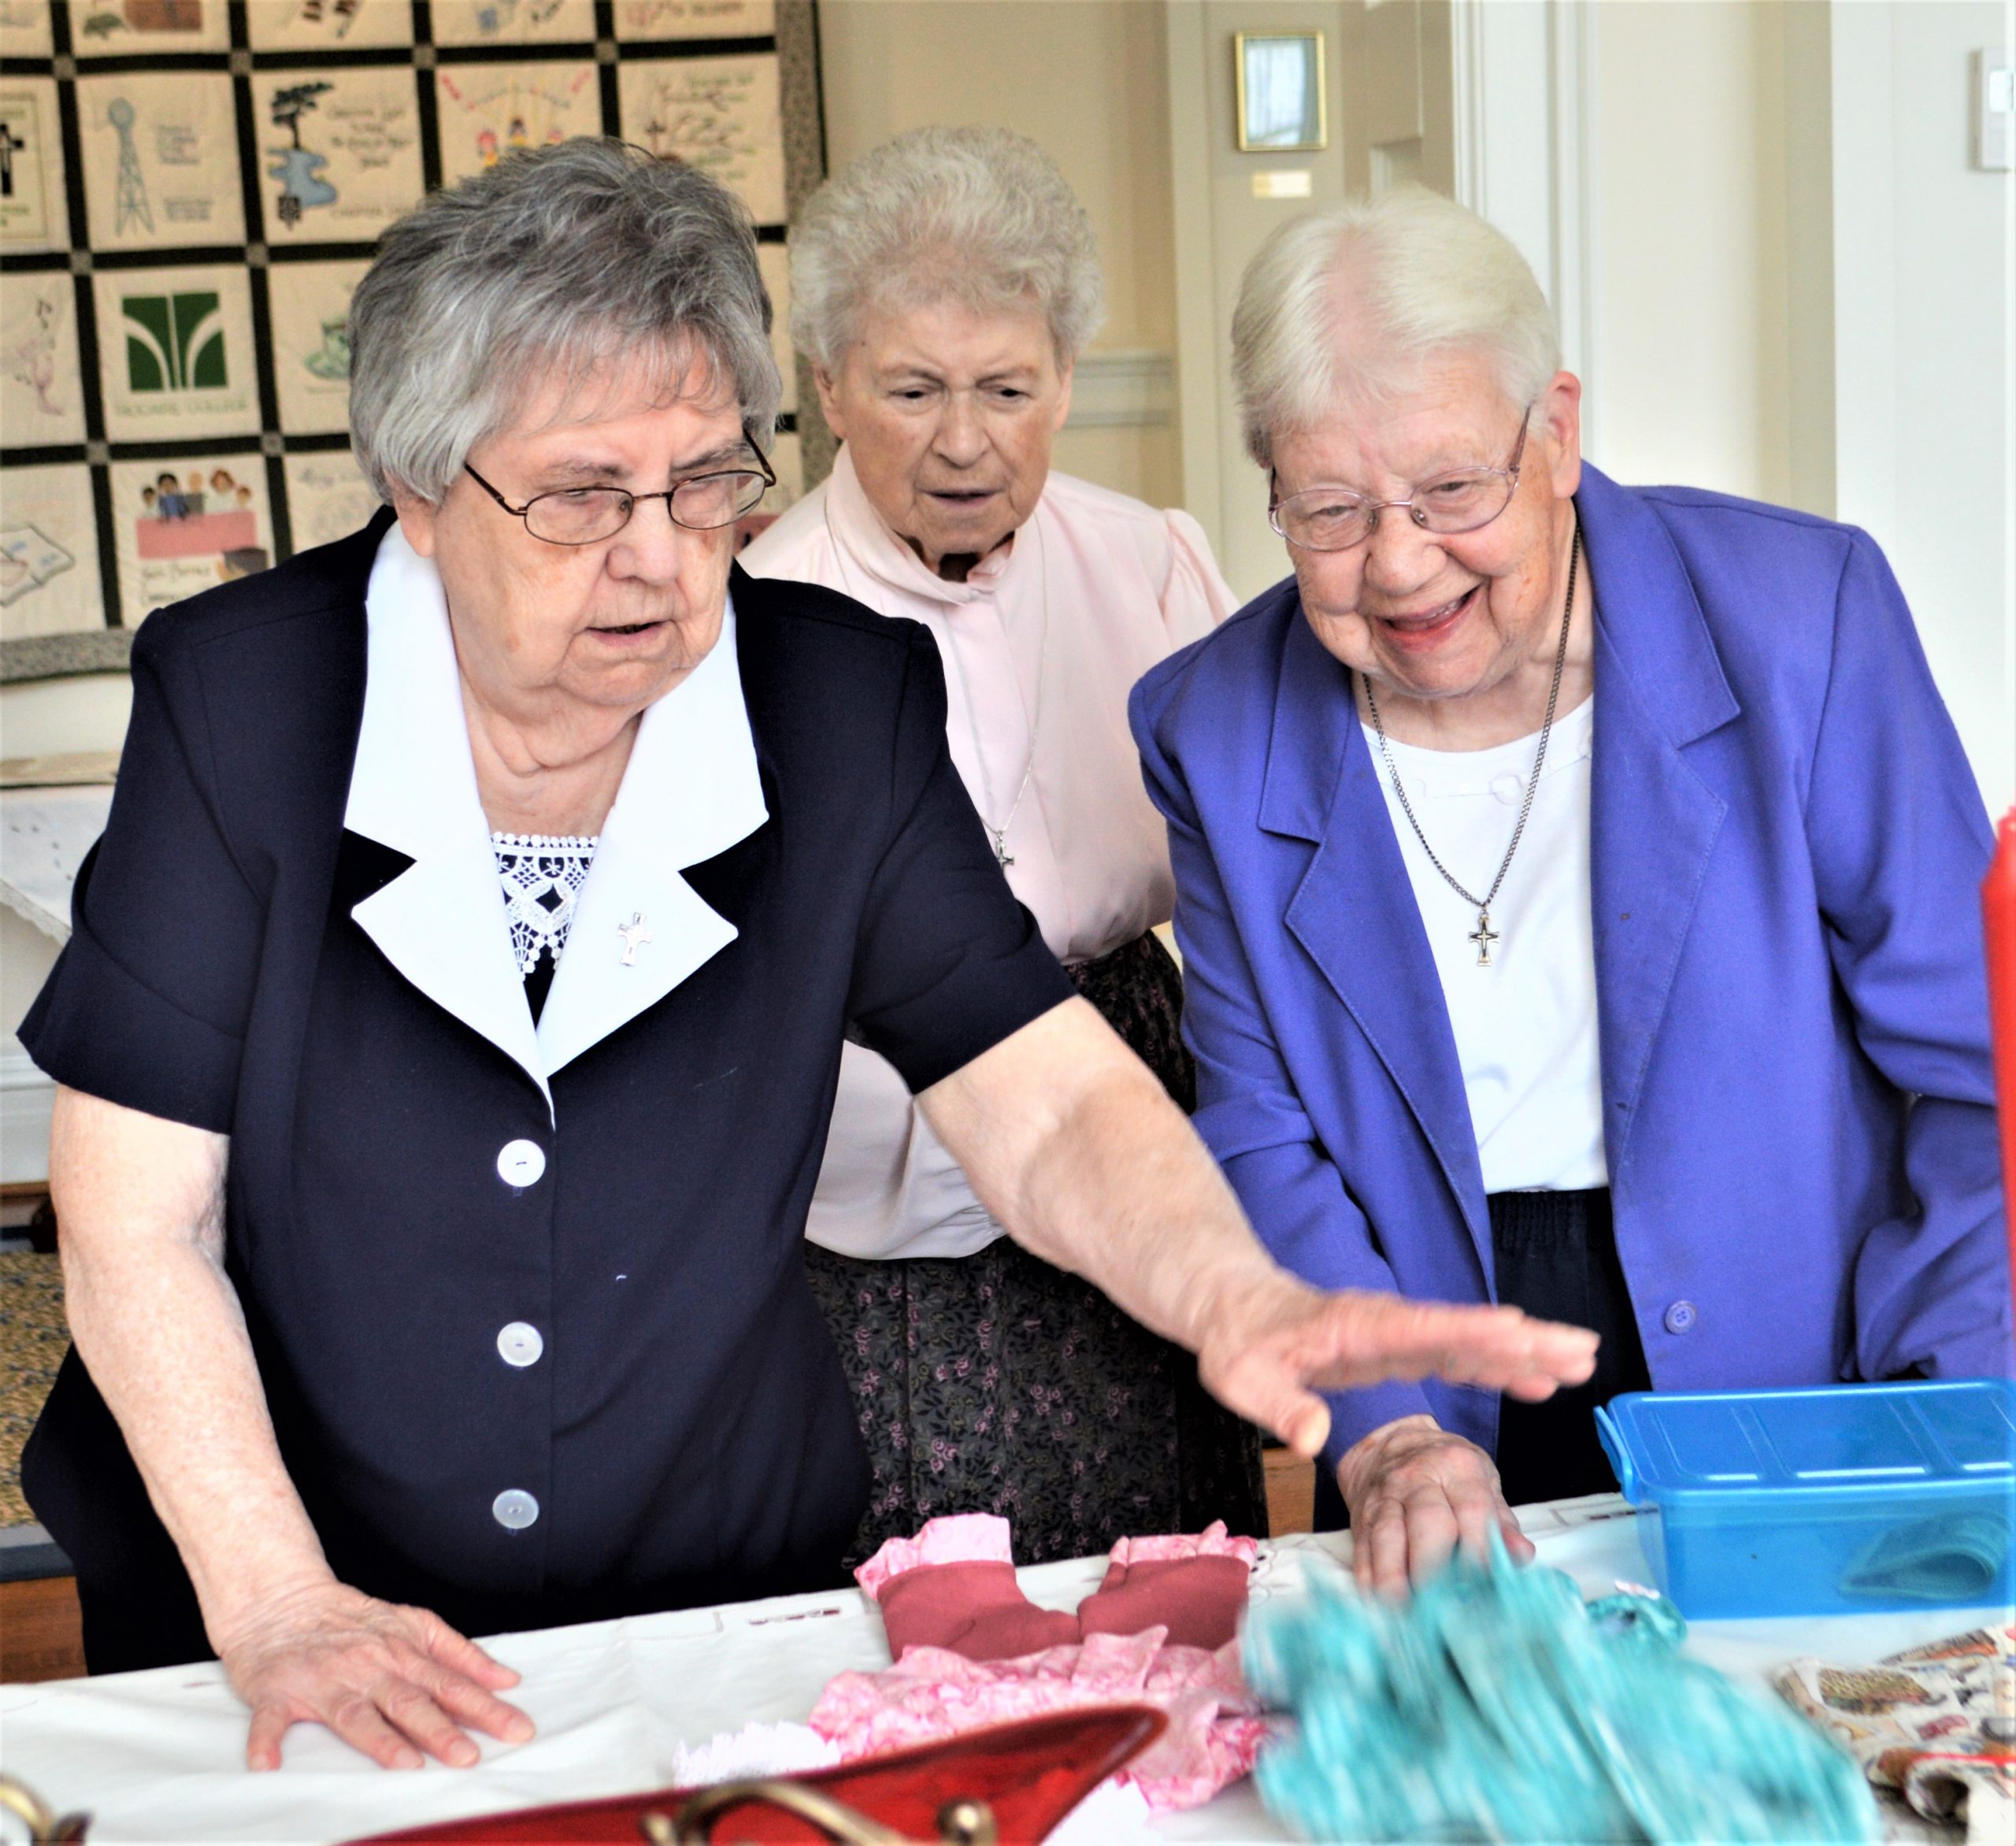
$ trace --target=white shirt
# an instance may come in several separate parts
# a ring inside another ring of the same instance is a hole
[[[405,979],[520,1063],[552,1105],[550,1076],[667,994],[739,934],[680,876],[753,832],[768,818],[739,672],[732,602],[715,645],[687,676],[644,711],[617,795],[601,831],[592,866],[576,897],[569,940],[538,1022],[533,1022],[513,942],[489,826],[480,805],[445,596],[435,564],[413,551],[395,524],[381,542],[367,590],[368,654],[366,695],[344,821],[346,828],[407,855],[416,862],[351,912]]]
[[[1478,966],[1477,909],[1455,892],[1433,867],[1395,796],[1372,728],[1364,728],[1445,995],[1488,1192],[1584,1189],[1606,1185],[1591,884],[1590,805],[1595,699],[1557,718],[1527,828],[1491,910],[1491,965]],[[1488,891],[1514,832],[1537,746],[1537,734],[1485,751],[1450,753],[1390,742],[1392,754],[1423,832],[1451,873],[1479,896]]]
[[[1029,521],[959,584],[941,580],[874,513],[843,446],[831,476],[754,541],[740,560],[752,575],[809,580],[839,591],[883,614],[917,620],[932,630],[945,666],[949,753],[984,822],[1004,830],[1007,880],[1060,959],[1080,962],[1106,954],[1169,919],[1174,895],[1163,821],[1147,798],[1125,711],[1132,684],[1172,651],[1205,635],[1236,605],[1195,521],[1052,471]],[[850,1043],[806,1234],[824,1247],[860,1258],[965,1255],[1002,1234],[916,1108],[892,1066]]]

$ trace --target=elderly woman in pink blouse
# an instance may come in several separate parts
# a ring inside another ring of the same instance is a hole
[[[1099,320],[1101,276],[1088,219],[1052,161],[1032,141],[1002,129],[928,128],[900,135],[858,159],[812,199],[791,240],[792,335],[811,361],[825,418],[843,443],[830,477],[773,525],[743,557],[753,574],[810,580],[930,628],[944,659],[949,748],[1011,887],[1084,992],[1188,1108],[1193,1077],[1179,1036],[1180,977],[1152,929],[1169,917],[1173,892],[1162,825],[1146,798],[1125,717],[1127,692],[1147,668],[1208,631],[1236,605],[1195,521],[1051,471],[1051,442],[1069,413],[1073,365]],[[1126,1533],[1196,1528],[1221,1517],[1236,1531],[1264,1533],[1264,1496],[1255,1436],[1201,1392],[1188,1355],[1138,1326],[1088,1284],[1033,1258],[1003,1234],[884,1059],[850,1043],[808,1229],[808,1262],[848,1368],[876,1478],[862,1550],[940,1514],[991,1511],[1011,1518],[1022,1562],[1095,1552]]]

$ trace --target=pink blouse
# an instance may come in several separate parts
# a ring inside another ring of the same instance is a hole
[[[1030,520],[959,584],[939,579],[882,521],[869,503],[843,446],[830,478],[787,512],[741,556],[751,574],[810,581],[839,590],[882,613],[920,621],[932,630],[945,662],[950,753],[984,823],[1002,834],[1009,883],[1061,960],[1082,962],[1109,952],[1169,917],[1173,891],[1162,822],[1147,799],[1126,718],[1126,697],[1136,679],[1169,654],[1204,635],[1236,606],[1195,521],[1052,471]],[[815,1243],[857,1258],[971,1255],[1002,1233],[915,1108],[892,1066],[851,1043],[845,1047],[838,1100],[807,1232]]]

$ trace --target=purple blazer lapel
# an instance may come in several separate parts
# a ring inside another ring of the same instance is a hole
[[[1690,581],[1664,526],[1627,491],[1586,467],[1577,504],[1595,599],[1595,712],[1592,777],[1592,880],[1606,1151],[1613,1186],[1625,1170],[1640,1092],[1727,805],[1685,760],[1684,747],[1740,715]]]
[[[1407,1103],[1463,1214],[1486,1277],[1492,1274],[1488,1219],[1473,1131],[1445,1001],[1403,860],[1392,830],[1377,773],[1360,728],[1348,673],[1317,641],[1296,607],[1284,641],[1260,817],[1262,830],[1314,843],[1316,850],[1285,908],[1284,925],[1321,973]],[[1362,1055],[1342,1020],[1317,1009],[1317,1028],[1334,1041],[1333,1067],[1343,1071]],[[1390,1158],[1383,1150],[1360,1150],[1360,1157]]]

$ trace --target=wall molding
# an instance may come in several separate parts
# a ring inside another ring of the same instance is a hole
[[[1584,382],[1583,449],[1592,448],[1600,405],[1595,304],[1598,291],[1595,43],[1598,11],[1591,0],[1451,0],[1455,161],[1458,198],[1505,232],[1525,255],[1547,290],[1560,325],[1565,363]]]
[[[1065,428],[1167,426],[1174,412],[1176,399],[1174,354],[1155,349],[1117,349],[1085,353],[1076,363],[1073,384],[1072,404]]]
[[[0,642],[0,684],[10,684],[80,675],[126,671],[128,667],[134,632],[121,628],[13,638]]]
[[[56,1085],[17,1043],[0,1047],[0,1184],[28,1184],[46,1180],[50,1125]]]

